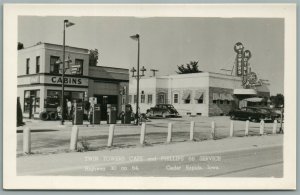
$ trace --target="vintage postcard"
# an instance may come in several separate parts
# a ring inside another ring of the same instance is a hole
[[[4,19],[3,76],[4,80],[3,177],[5,189],[138,189],[142,190],[165,189],[296,189],[296,4],[148,4],[4,4]]]

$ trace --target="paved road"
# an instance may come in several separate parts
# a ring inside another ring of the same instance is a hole
[[[283,177],[283,146],[273,146],[271,147],[258,148],[218,153],[204,154],[169,155],[151,156],[144,157],[142,156],[133,156],[131,161],[122,161],[122,156],[101,156],[101,158],[97,158],[98,163],[91,163],[91,165],[78,167],[74,169],[62,170],[58,170],[51,172],[47,172],[47,175],[55,175],[100,176],[162,176],[201,177]],[[91,161],[96,160],[91,158],[86,160]],[[103,163],[104,160],[108,163]]]

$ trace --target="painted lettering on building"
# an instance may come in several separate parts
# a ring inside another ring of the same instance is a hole
[[[77,85],[81,85],[82,83],[82,79],[80,78],[75,78],[65,77],[64,80],[64,84]],[[60,77],[52,77],[51,80],[52,83],[58,84],[62,84],[62,78]]]

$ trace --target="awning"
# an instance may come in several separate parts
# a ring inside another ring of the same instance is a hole
[[[213,100],[219,100],[220,98],[219,94],[217,93],[213,93]]]
[[[253,89],[234,89],[234,92],[232,92],[236,95],[257,95],[257,92]]]
[[[264,98],[252,97],[254,98],[249,98],[243,100],[250,102],[260,102],[264,101]]]
[[[200,98],[204,98],[203,97],[204,92],[196,92],[194,99],[197,100],[202,99]]]
[[[182,100],[186,100],[190,99],[190,92],[185,92],[182,97]]]
[[[227,98],[225,94],[221,93],[220,96],[220,100],[226,100]]]
[[[227,100],[231,101],[234,100],[233,96],[230,94],[225,95],[227,96]]]

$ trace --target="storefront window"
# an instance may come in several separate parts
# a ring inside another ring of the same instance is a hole
[[[57,108],[61,103],[61,94],[62,94],[60,90],[48,90],[47,93],[47,99],[45,99],[45,107],[48,108]],[[64,94],[64,98],[66,102],[69,101],[73,102],[75,101],[78,103],[82,103],[84,98],[84,92],[65,91]]]
[[[38,111],[38,109],[40,106],[40,90],[28,90],[24,92],[24,113],[29,113],[31,108],[31,112],[32,114]]]
[[[50,56],[50,73],[55,74],[59,74],[59,67],[61,65],[56,62],[60,59],[59,58],[58,56]]]
[[[71,95],[70,100],[74,101],[74,100],[78,103],[84,102],[83,101],[84,97],[84,93],[82,92],[71,92]]]

